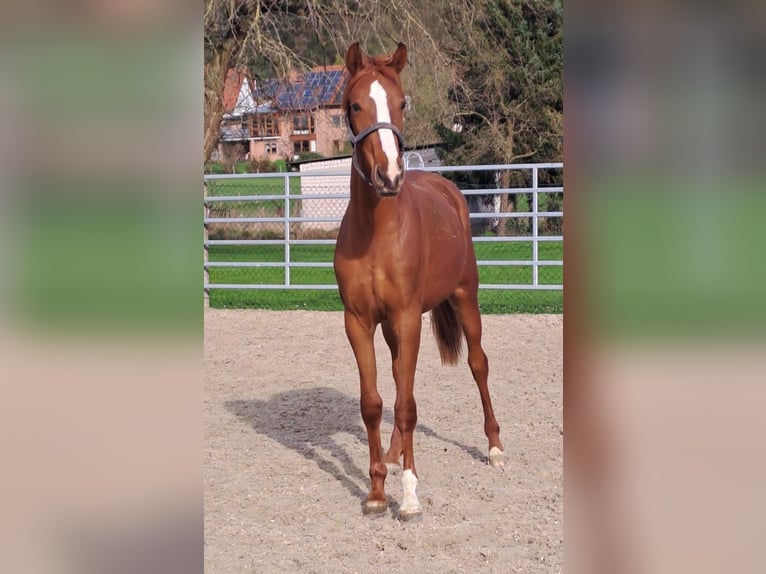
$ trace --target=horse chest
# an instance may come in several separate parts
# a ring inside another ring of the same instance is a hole
[[[363,257],[352,259],[341,258],[336,268],[336,274],[341,295],[348,308],[358,314],[378,321],[384,319],[391,308],[407,307],[419,303],[418,286],[421,282],[418,278],[419,272],[417,264],[388,249],[377,249],[372,246]]]
[[[418,266],[409,260],[398,257],[378,254],[370,256],[349,267],[340,285],[342,290],[369,294],[370,298],[385,303],[393,298],[400,299],[414,292],[419,282]]]

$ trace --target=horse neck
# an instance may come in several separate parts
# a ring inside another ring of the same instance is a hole
[[[392,198],[382,202],[372,186],[365,183],[359,174],[352,170],[351,181],[351,195],[348,207],[351,216],[351,220],[358,228],[359,233],[373,235],[376,229],[380,229],[382,222],[391,222],[398,217],[398,201]]]
[[[366,183],[356,171],[352,169],[350,192],[350,199],[348,209],[354,214],[353,221],[364,222],[367,228],[373,217],[376,208],[380,200],[372,186]]]

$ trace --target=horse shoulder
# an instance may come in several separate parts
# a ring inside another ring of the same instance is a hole
[[[456,211],[467,211],[467,204],[463,195],[459,189],[453,182],[437,173],[421,171],[408,172],[408,177],[405,181],[406,184],[412,175],[410,183],[415,188],[430,194],[434,194],[445,199],[453,206]]]
[[[423,216],[432,219],[434,223],[448,224],[447,220],[451,220],[453,218],[444,216],[450,212],[454,214],[464,230],[470,229],[468,206],[462,193],[453,182],[436,173],[419,171],[408,172],[408,179],[404,181],[410,185],[409,190],[416,198]]]

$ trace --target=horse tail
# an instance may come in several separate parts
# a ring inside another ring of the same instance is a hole
[[[431,327],[436,339],[441,358],[442,364],[456,365],[462,352],[462,346],[463,330],[458,318],[455,310],[448,300],[446,300],[431,310]]]

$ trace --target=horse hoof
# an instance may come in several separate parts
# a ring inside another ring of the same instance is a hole
[[[499,468],[504,467],[506,459],[504,452],[497,447],[492,447],[489,452],[489,459],[488,461],[491,466]]]
[[[413,510],[408,511],[404,511],[400,510],[399,516],[400,522],[411,522],[409,523],[420,522],[422,519],[422,509],[418,508]]]
[[[366,501],[363,507],[363,513],[366,515],[379,515],[387,510],[388,506],[386,501]]]

